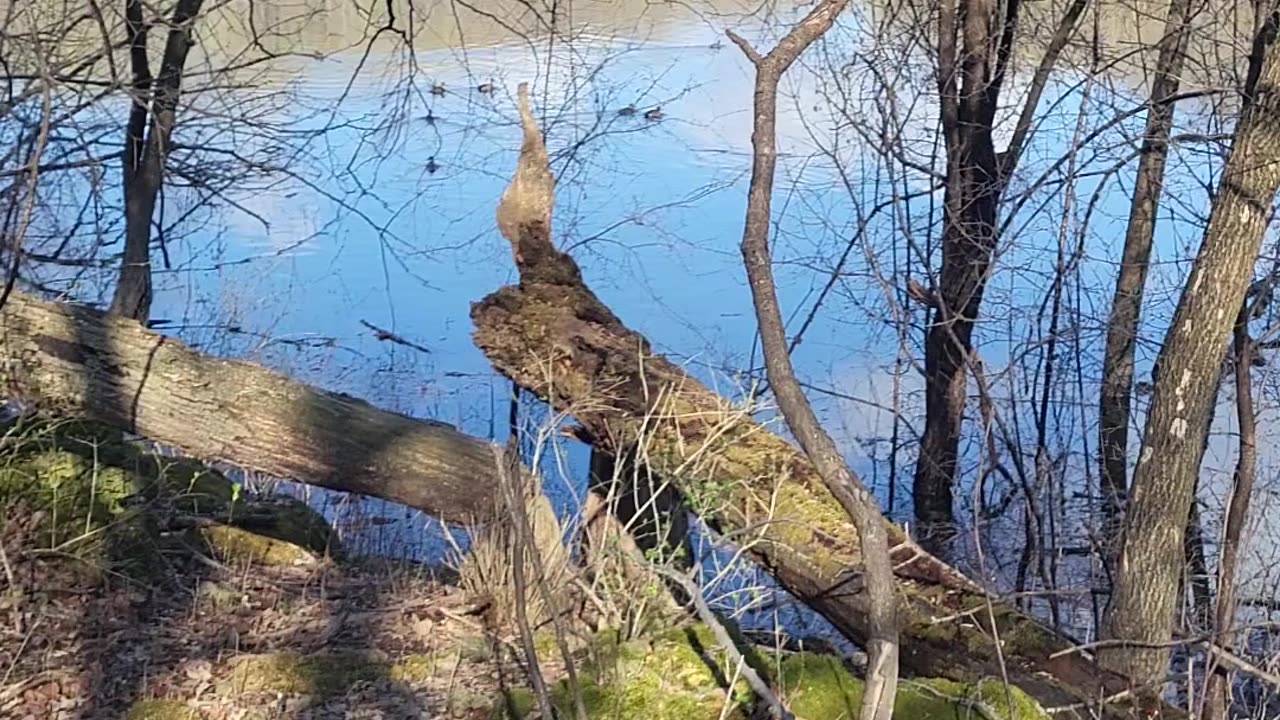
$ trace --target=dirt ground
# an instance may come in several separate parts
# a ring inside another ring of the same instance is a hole
[[[201,554],[176,561],[166,588],[149,588],[110,577],[89,580],[75,561],[52,552],[32,553],[23,529],[39,520],[7,522],[2,545],[5,592],[0,593],[0,718],[78,720],[127,717],[135,720],[313,718],[488,718],[505,682],[521,683],[524,678],[504,678],[472,602],[428,569],[407,564],[376,562],[341,566],[325,560],[283,567],[223,564]]]

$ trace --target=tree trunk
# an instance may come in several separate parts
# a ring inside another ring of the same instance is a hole
[[[958,453],[967,396],[969,357],[972,351],[972,332],[978,315],[996,240],[996,190],[980,190],[981,185],[994,185],[987,172],[994,168],[995,158],[988,134],[978,151],[986,161],[986,169],[962,172],[961,186],[972,191],[947,189],[947,203],[949,220],[944,220],[942,265],[936,294],[941,303],[932,310],[925,346],[926,415],[913,486],[913,502],[923,544],[934,552],[944,554],[955,529],[953,483],[957,475]]]
[[[151,225],[161,188],[175,120],[185,62],[192,43],[192,26],[204,0],[179,0],[173,11],[159,75],[153,83],[149,72],[146,48],[146,27],[142,19],[142,0],[126,0],[126,27],[130,46],[134,99],[127,131],[124,180],[125,212],[125,246],[120,274],[110,307],[110,313],[145,322],[149,316],[152,294],[150,257]],[[149,111],[151,118],[150,128],[144,142],[142,135]],[[149,107],[143,98],[150,93]]]
[[[1059,56],[1073,34],[1088,0],[1074,0],[1065,12],[1031,80],[1027,96],[1005,153],[997,154],[992,136],[1005,74],[1012,56],[1021,0],[944,0],[938,7],[937,73],[943,135],[946,147],[947,174],[941,242],[942,260],[933,294],[934,304],[925,343],[926,417],[913,484],[913,500],[923,544],[935,552],[945,552],[954,530],[953,486],[957,473],[973,332],[999,237],[997,217],[1001,196],[1032,131],[1036,107]]]
[[[914,509],[924,545],[942,553],[954,531],[953,483],[957,473],[958,451],[967,396],[967,372],[973,333],[997,239],[996,213],[1001,192],[1001,172],[993,141],[994,118],[1020,7],[1019,0],[999,4],[985,0],[944,0],[939,9],[938,72],[943,132],[948,160],[942,236],[942,258],[925,345],[926,417],[913,484]]]
[[[16,290],[0,312],[0,390],[57,413],[84,415],[177,448],[196,456],[332,489],[376,496],[418,508],[448,521],[461,523],[491,518],[496,506],[498,475],[490,443],[457,432],[449,426],[383,411],[353,397],[316,390],[250,363],[208,357],[126,319],[111,317],[86,307],[46,302]]]
[[[624,448],[622,458],[600,447],[592,447],[588,488],[636,546],[638,551],[659,564],[669,564],[684,570],[692,567],[694,554],[686,508],[675,489],[653,474],[645,464],[637,460],[635,448]]]
[[[544,149],[536,133],[526,134],[520,164],[499,208],[498,226],[511,241],[521,284],[500,289],[472,306],[475,342],[502,373],[582,424],[589,438],[611,450],[642,443],[650,470],[668,479],[712,526],[738,543],[789,591],[829,619],[842,634],[861,644],[873,636],[866,606],[855,589],[863,582],[862,555],[850,519],[802,452],[752,419],[748,410],[726,400],[653,351],[647,339],[626,327],[585,285],[574,260],[554,247],[550,233],[551,187]],[[1076,643],[995,598],[988,613],[984,591],[959,572],[913,545],[898,526],[883,520],[899,590],[901,664],[907,672],[968,682],[985,677],[1005,677],[1047,706],[1077,705],[1083,717],[1097,701],[1127,688],[1123,678],[1103,670],[1083,652],[1069,652]],[[1127,710],[1121,701],[1104,709],[1103,716],[1120,717]],[[1163,708],[1166,717],[1181,717],[1175,709]]]
[[[1158,358],[1154,391],[1133,481],[1111,607],[1104,627],[1109,638],[1144,644],[1105,650],[1103,658],[1108,667],[1130,675],[1136,683],[1156,691],[1168,668],[1171,627],[1182,560],[1183,535],[1193,488],[1203,455],[1203,435],[1227,341],[1247,287],[1280,181],[1280,103],[1275,89],[1280,80],[1280,52],[1273,41],[1276,19],[1272,5],[1266,25],[1255,41],[1245,92],[1245,106],[1222,174],[1204,238]]]
[[[1127,491],[1128,437],[1136,339],[1139,328],[1140,314],[1176,104],[1169,101],[1178,92],[1193,5],[1190,0],[1171,0],[1156,67],[1120,266],[1107,327],[1099,417],[1100,489],[1102,510],[1101,531],[1102,538],[1115,538],[1120,527],[1122,500]],[[1106,546],[1104,560],[1112,570],[1115,546]]]
[[[1250,302],[1242,305],[1234,331],[1234,371],[1237,419],[1239,430],[1239,449],[1232,490],[1229,500],[1219,559],[1217,589],[1215,601],[1214,643],[1230,650],[1235,607],[1235,578],[1244,526],[1246,522],[1256,473],[1257,441],[1256,418],[1253,407],[1251,373],[1254,349],[1248,330]],[[1208,720],[1226,720],[1230,704],[1230,679],[1225,669],[1211,661],[1205,695],[1205,710],[1202,716]]]

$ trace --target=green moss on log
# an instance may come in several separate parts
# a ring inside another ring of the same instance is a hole
[[[293,564],[315,560],[313,553],[339,554],[326,519],[303,502],[290,498],[245,500],[225,475],[199,461],[156,454],[126,440],[120,431],[88,420],[18,420],[0,428],[0,507],[27,507],[38,519],[38,549],[56,551],[58,557],[76,558],[93,580],[118,575],[152,583],[166,567],[160,555],[167,549],[176,549],[173,536],[159,532],[172,514],[193,516],[218,523],[201,531],[220,557],[276,564]]]
[[[977,720],[1047,720],[1048,714],[1032,699],[1016,687],[1008,687],[994,678],[971,684],[936,678],[919,680],[903,679],[896,695],[894,717],[900,720],[951,720],[967,717]],[[858,716],[864,688],[864,682],[850,673],[837,658],[809,653],[798,653],[782,659],[779,670],[781,694],[796,717],[808,720],[855,720]]]
[[[317,562],[317,557],[307,549],[296,544],[257,534],[236,526],[218,524],[199,528],[199,532],[215,556],[227,563],[247,562],[265,566],[288,566],[313,564]]]
[[[653,638],[619,644],[616,633],[600,634],[590,654],[579,663],[583,698],[591,720],[713,720],[748,717],[755,698],[736,668],[718,648],[708,627],[693,625]],[[773,685],[790,710],[801,720],[853,720],[858,717],[864,685],[837,657],[813,653],[765,654],[746,647],[745,660]],[[945,679],[903,680],[896,699],[894,718],[901,720],[952,720],[965,717],[984,720],[1047,720],[1048,716],[1034,700],[1015,687],[1007,688],[995,678],[967,684]],[[494,718],[526,718],[536,709],[536,699],[528,690],[517,690],[498,700],[492,713]],[[553,703],[571,717],[573,695],[566,681],[552,686]]]

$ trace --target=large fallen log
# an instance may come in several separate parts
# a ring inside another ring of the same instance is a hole
[[[109,316],[84,306],[48,302],[14,291],[0,311],[0,397],[16,397],[54,411],[87,416],[177,448],[194,456],[332,489],[380,497],[414,507],[451,522],[463,523],[492,517],[498,483],[491,443],[462,434],[449,426],[381,410],[353,397],[315,389],[248,362],[219,359],[195,352],[177,340],[146,329],[134,321]]]
[[[667,477],[717,528],[730,533],[787,589],[829,620],[855,643],[867,639],[869,625],[857,591],[860,554],[855,530],[804,454],[658,353],[643,336],[629,329],[587,287],[573,258],[555,248],[551,236],[552,179],[540,135],[523,99],[524,140],[515,176],[498,207],[498,227],[511,242],[520,284],[502,288],[472,306],[475,341],[499,371],[580,423],[591,441],[615,452],[635,451],[637,444],[651,469]],[[901,661],[907,673],[970,682],[983,678],[1007,678],[1048,708],[1066,708],[1083,718],[1098,709],[1100,699],[1111,699],[1102,713],[1117,717],[1132,710],[1128,681],[1099,667],[1085,652],[1069,652],[1073,641],[989,594],[958,571],[917,548],[899,527],[887,521],[902,601]],[[1165,718],[1179,713],[1160,705]]]

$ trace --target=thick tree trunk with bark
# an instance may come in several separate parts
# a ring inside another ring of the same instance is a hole
[[[152,296],[150,255],[151,227],[161,188],[174,125],[186,58],[193,43],[192,27],[204,0],[179,0],[172,13],[159,75],[152,80],[147,52],[147,30],[143,16],[143,0],[125,0],[126,22],[130,52],[134,98],[127,129],[124,163],[125,246],[121,270],[110,308],[112,314],[144,321],[148,318]],[[143,136],[150,115],[150,129]]]
[[[1190,0],[1172,0],[1161,40],[1131,204],[1120,266],[1107,326],[1099,417],[1100,485],[1102,508],[1102,538],[1115,538],[1120,527],[1121,501],[1127,491],[1128,439],[1136,338],[1139,330],[1140,313],[1175,109],[1171,99],[1178,93],[1193,5]],[[1105,560],[1110,566],[1116,547],[1107,546]]]
[[[1245,89],[1246,101],[1222,175],[1203,240],[1158,359],[1153,396],[1133,481],[1112,601],[1104,629],[1110,638],[1143,645],[1107,650],[1103,658],[1109,667],[1130,675],[1137,683],[1155,688],[1167,672],[1172,621],[1182,563],[1183,532],[1204,450],[1204,435],[1227,342],[1250,279],[1280,180],[1280,47],[1274,42],[1275,18],[1273,4],[1267,8],[1268,19],[1255,44]]]
[[[247,362],[218,359],[194,352],[176,340],[145,329],[132,320],[112,317],[86,307],[46,302],[15,290],[0,312],[0,393],[57,413],[89,416],[200,457],[328,488],[386,498],[458,523],[490,518],[495,510],[498,477],[491,443],[461,434],[449,426],[382,411],[356,398],[314,389]]]
[[[511,241],[521,284],[500,289],[472,307],[475,341],[502,373],[582,424],[588,437],[612,450],[639,444],[650,469],[673,483],[712,526],[728,534],[787,589],[833,622],[840,632],[863,644],[874,635],[859,588],[864,581],[862,554],[850,519],[803,452],[752,419],[750,412],[717,394],[652,349],[646,338],[626,327],[585,285],[575,261],[554,247],[550,233],[551,187],[545,152],[536,133],[526,134],[522,157],[498,214],[498,226]],[[967,577],[912,544],[899,527],[885,520],[884,528],[897,580],[902,667],[911,674],[945,677],[967,682],[1004,676],[1047,706],[1073,705],[1083,718],[1097,701],[1127,688],[1122,678],[1103,670],[1084,653],[1067,651],[1074,643],[1007,604],[991,599]],[[1128,710],[1113,704],[1103,714],[1118,717]],[[1175,710],[1164,708],[1166,718],[1180,716]]]

